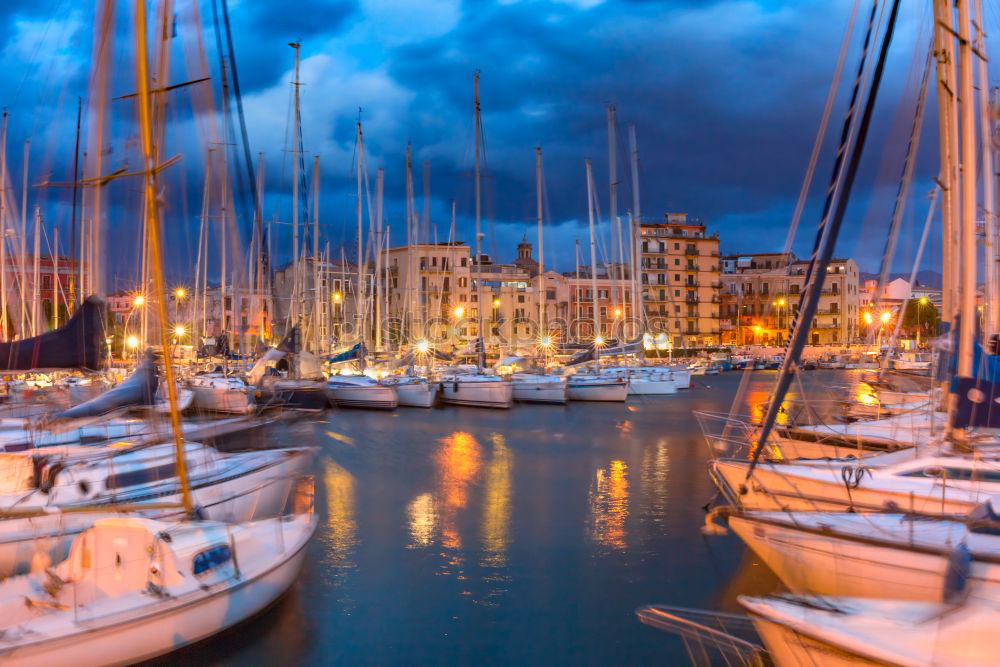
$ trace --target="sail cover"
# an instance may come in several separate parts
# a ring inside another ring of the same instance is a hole
[[[132,375],[110,390],[90,400],[57,414],[57,418],[73,419],[103,415],[124,407],[153,405],[159,381],[153,353],[148,351],[144,358]]]
[[[0,371],[22,371],[46,369],[66,369],[73,368],[98,370],[106,366],[107,350],[105,342],[106,329],[105,304],[99,297],[93,296],[87,298],[64,326],[36,337],[0,344]]]

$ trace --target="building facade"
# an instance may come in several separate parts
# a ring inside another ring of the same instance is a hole
[[[805,285],[808,262],[798,260],[790,253],[762,253],[750,255],[733,255],[723,258],[722,264],[727,270],[721,277],[722,343],[730,345],[783,345],[787,340],[789,328],[798,309],[799,300]],[[852,259],[833,259],[828,269],[816,314],[810,325],[808,343],[816,345],[843,345],[856,342],[860,336],[859,277],[857,264]]]
[[[664,223],[643,223],[639,226],[640,262],[640,279],[642,297],[648,329],[651,334],[666,333],[670,336],[674,347],[696,347],[717,345],[720,341],[720,268],[719,239],[717,234],[708,234],[705,225],[688,220],[685,213],[666,214]]]

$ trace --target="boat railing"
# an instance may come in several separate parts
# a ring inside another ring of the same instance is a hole
[[[642,623],[676,635],[682,640],[692,665],[702,666],[722,664],[729,665],[762,666],[772,664],[753,627],[751,619],[744,615],[660,605],[651,605],[637,609],[636,614]]]

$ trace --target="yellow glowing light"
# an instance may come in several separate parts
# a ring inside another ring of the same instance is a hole
[[[605,338],[601,335],[599,335],[595,337],[594,341],[595,345],[600,346],[601,346],[605,344]]]
[[[550,348],[553,346],[553,342],[552,337],[547,335],[542,335],[539,340],[539,346],[543,348]]]
[[[457,318],[461,318],[463,317],[465,313],[465,309],[461,306],[457,306],[453,311],[454,316]]]
[[[762,330],[761,326],[759,325],[754,325],[752,328],[755,334],[756,333],[760,333]]]
[[[929,302],[928,301],[927,297],[922,297],[918,300],[921,305],[925,305]]]
[[[133,349],[137,348],[139,345],[139,340],[135,335],[129,336],[126,340],[126,344],[128,348]]]
[[[496,308],[500,307],[501,303],[501,301],[499,298],[495,298],[493,301],[493,306]]]
[[[786,302],[784,298],[781,298],[775,301],[775,305],[781,307],[785,306]]]
[[[134,297],[133,302],[134,307],[140,307],[144,305],[145,299],[143,295],[139,294]]]
[[[332,299],[334,303],[341,303],[343,298],[342,292],[336,291],[332,293]]]
[[[416,351],[420,354],[427,354],[430,350],[430,345],[429,341],[425,340],[418,340],[415,346]]]
[[[881,321],[882,323],[886,323],[890,320],[892,315],[890,311],[883,311],[880,316]]]
[[[176,299],[180,300],[185,298],[187,294],[186,290],[182,287],[178,287],[180,288],[175,289],[174,294]]]
[[[863,319],[866,324],[871,324],[873,320],[872,315],[870,312],[864,312],[863,315]]]
[[[614,314],[615,318],[620,318],[622,315],[622,311],[619,307],[614,309]]]
[[[178,325],[174,327],[174,334],[177,338],[182,337],[186,334],[186,329],[184,325]]]

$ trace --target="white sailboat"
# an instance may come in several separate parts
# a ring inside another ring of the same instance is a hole
[[[511,375],[513,397],[515,401],[522,402],[564,404],[568,401],[568,390],[567,381],[565,377],[539,373],[519,372]]]
[[[513,403],[513,383],[500,377],[476,373],[452,372],[440,375],[441,397],[443,403],[471,407],[481,407],[505,409],[511,408]]]
[[[431,381],[423,377],[407,375],[401,376],[390,376],[383,379],[382,383],[390,386],[395,390],[399,406],[429,408],[434,407],[438,399],[440,387],[439,383]]]
[[[0,660],[9,665],[76,664],[125,664],[150,659],[216,634],[262,611],[288,589],[300,571],[307,545],[317,526],[311,505],[290,516],[233,525],[207,521],[170,523],[138,518],[103,518],[74,540],[68,560],[44,571],[10,578],[0,584]]]
[[[332,375],[327,381],[326,390],[329,400],[338,407],[345,407],[394,410],[399,404],[396,387],[381,383],[367,375]]]
[[[628,396],[629,388],[629,382],[624,378],[585,374],[575,374],[568,379],[567,386],[568,399],[576,401],[624,402]]]
[[[207,373],[193,376],[187,380],[187,386],[193,393],[193,406],[194,410],[232,414],[250,414],[253,410],[253,406],[250,400],[249,391],[244,381],[238,377],[228,376],[222,373]]]

